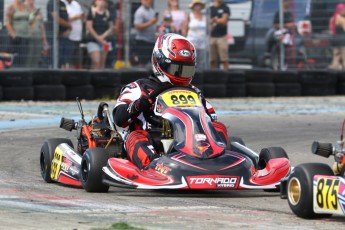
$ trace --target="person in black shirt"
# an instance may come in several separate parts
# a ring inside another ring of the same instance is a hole
[[[213,0],[213,4],[210,9],[211,17],[211,25],[210,48],[210,58],[211,68],[217,68],[217,60],[219,56],[220,61],[223,65],[223,67],[226,71],[229,67],[228,47],[227,36],[227,27],[228,19],[230,16],[230,11],[229,7],[220,0]]]
[[[86,28],[88,32],[89,36],[87,45],[87,49],[91,59],[91,69],[104,69],[108,53],[112,49],[111,44],[109,41],[110,34],[111,36],[113,32],[113,26],[114,18],[110,12],[108,6],[107,0],[96,0],[90,8],[89,12],[87,16]]]
[[[274,35],[276,31],[280,30],[280,16],[279,9],[275,14],[273,19],[272,28],[268,31],[266,36],[267,46],[267,52],[271,52],[271,50],[274,45],[277,41],[277,40]],[[283,3],[283,28],[287,29],[290,33],[294,28],[294,22],[292,13],[290,12],[290,8],[291,0],[284,0]]]
[[[283,27],[287,29],[293,29],[294,27],[293,18],[292,14],[289,10],[290,6],[290,1],[292,0],[285,0],[283,3],[283,11],[284,9],[283,16],[283,20],[284,24]],[[274,16],[273,25],[274,28],[279,29],[280,27],[280,18],[279,9],[275,14]]]

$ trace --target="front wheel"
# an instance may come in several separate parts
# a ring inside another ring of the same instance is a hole
[[[265,168],[268,161],[272,159],[281,158],[285,158],[289,159],[287,154],[285,150],[281,147],[269,147],[267,148],[263,148],[260,152],[259,156],[259,160],[258,165],[259,169],[263,169]]]
[[[266,166],[269,160],[279,158],[285,158],[289,159],[287,154],[285,150],[281,147],[270,147],[266,148],[263,148],[260,152],[259,156],[258,169],[264,169]],[[264,189],[265,192],[280,192],[280,188],[279,187],[275,189]]]
[[[102,180],[103,174],[102,168],[107,165],[108,157],[108,153],[105,149],[101,148],[92,148],[86,150],[82,158],[81,167],[81,173],[80,178],[84,189],[88,192],[106,192],[110,189],[108,185],[103,184]]]
[[[42,178],[48,183],[50,183],[55,182],[51,180],[51,163],[53,159],[55,150],[57,146],[63,143],[65,143],[71,147],[74,148],[72,143],[70,139],[62,138],[54,138],[50,139],[45,140],[40,152],[40,170]]]
[[[296,166],[291,174],[288,179],[287,184],[287,195],[288,203],[293,213],[302,218],[310,219],[311,218],[317,218],[330,217],[332,214],[316,214],[313,209],[313,183],[315,175],[321,175],[332,176],[334,175],[332,169],[328,165],[320,163],[307,163]]]

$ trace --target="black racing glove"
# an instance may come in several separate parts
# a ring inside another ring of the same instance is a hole
[[[138,99],[134,101],[130,104],[130,108],[131,114],[139,113],[141,112],[145,112],[149,111],[152,106],[152,100],[145,96],[143,96]]]

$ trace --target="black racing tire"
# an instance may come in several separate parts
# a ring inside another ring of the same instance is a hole
[[[31,71],[22,69],[12,69],[8,70],[1,70],[0,73],[0,85],[2,85],[4,87],[31,87],[33,84],[33,80],[32,76]]]
[[[59,74],[56,70],[52,69],[34,69],[30,71],[33,79],[33,85],[60,85],[62,81],[62,80]]]
[[[134,69],[127,69],[121,70],[121,81],[120,81],[122,85],[127,84],[128,84],[135,81],[139,79],[148,77],[150,75],[148,70],[144,68],[138,68]]]
[[[320,163],[307,163],[296,166],[291,174],[288,179],[287,184],[287,195],[288,203],[293,213],[299,217],[307,219],[318,218],[324,218],[332,216],[331,214],[316,214],[313,209],[313,187],[314,175],[327,175],[329,176],[334,175],[332,169],[328,165]]]
[[[1,84],[0,86],[0,101],[4,100],[3,99],[3,90]]]
[[[21,86],[17,87],[4,87],[3,90],[3,99],[6,100],[17,100],[15,101],[24,100],[33,100],[34,98],[34,88],[31,86]]]
[[[198,88],[198,86],[203,84],[203,71],[196,71],[193,77],[191,84],[197,86]]]
[[[203,87],[203,93],[205,97],[212,98],[222,98],[226,97],[226,94],[227,88],[226,84],[204,84]]]
[[[61,84],[56,84],[58,85],[38,85],[34,86],[34,90],[35,100],[40,101],[62,101],[66,99],[66,88],[65,86]]]
[[[103,178],[103,173],[102,168],[106,165],[109,158],[108,152],[103,148],[92,148],[86,150],[82,158],[80,175],[80,179],[82,183],[84,189],[88,192],[94,192],[103,193],[108,192],[110,186],[103,184],[102,180]]]
[[[339,82],[337,85],[337,95],[345,95],[345,83],[343,82]]]
[[[289,158],[285,150],[281,147],[269,147],[267,148],[263,148],[260,152],[259,156],[259,160],[258,165],[259,169],[263,169],[265,168],[268,161],[272,159],[281,158],[285,158],[289,159]]]
[[[336,84],[338,80],[338,76],[334,73],[326,70],[302,70],[300,71],[299,72],[300,81],[302,84],[309,85],[322,85],[322,86],[330,84]]]
[[[273,79],[274,83],[299,83],[299,76],[297,71],[287,70],[285,71],[275,71],[271,74],[273,74]]]
[[[245,84],[246,80],[246,78],[245,71],[241,70],[229,70],[228,73],[228,82],[227,80],[228,85],[235,84]]]
[[[251,69],[245,70],[246,80],[247,83],[253,83],[251,82],[258,83],[272,83],[273,81],[273,74],[272,76],[273,70],[254,68],[256,69]]]
[[[266,83],[248,82],[246,86],[246,88],[247,96],[258,97],[273,97],[275,94],[275,87],[273,83]]]
[[[300,83],[276,83],[275,86],[275,96],[301,96],[302,92],[302,88]]]
[[[71,70],[62,70],[58,72],[60,75],[62,82],[66,87],[73,86],[79,86],[86,85],[90,84],[90,75],[89,75],[87,70],[73,70],[69,69]]]
[[[111,100],[115,99],[119,96],[120,92],[121,86],[117,85],[119,86],[94,86],[94,95],[95,99],[107,99]]]
[[[95,95],[94,92],[94,86],[89,84],[89,85],[71,86],[67,86],[66,89],[66,99],[69,100],[74,100],[78,97],[79,99],[92,100],[93,100]]]
[[[98,70],[91,70],[89,72],[91,83],[94,86],[104,86],[108,87],[117,86],[121,84],[121,73],[120,71],[110,70],[112,71]]]
[[[226,85],[228,81],[228,72],[224,70],[220,69],[205,69],[203,72],[203,83],[206,84],[213,84]]]
[[[327,84],[322,85],[318,84],[302,84],[302,96],[324,96],[335,95],[337,90],[335,85],[331,85],[326,83]]]
[[[227,85],[226,92],[226,97],[246,97],[246,84],[244,83],[231,83]]]
[[[54,182],[51,178],[50,176],[51,172],[51,163],[56,148],[59,144],[64,143],[68,144],[70,147],[74,148],[73,144],[70,139],[64,138],[54,138],[50,139],[45,140],[40,152],[40,170],[42,178],[48,183],[50,183]]]

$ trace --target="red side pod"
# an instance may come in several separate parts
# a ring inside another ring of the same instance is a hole
[[[265,168],[261,170],[259,170],[250,178],[250,182],[254,184],[261,185],[269,185],[280,182],[280,180],[286,176],[289,173],[290,169],[290,163],[288,159],[284,158],[275,158],[277,159],[273,159],[269,160]]]
[[[58,181],[59,182],[63,184],[71,185],[73,186],[82,187],[82,183],[81,182],[76,180],[77,179],[72,178],[68,175],[63,172],[60,172],[59,176]]]
[[[173,178],[169,176],[159,172],[153,169],[143,170],[138,169],[133,163],[127,160],[115,158],[110,158],[108,161],[108,165],[120,176],[124,178],[129,181],[131,181],[135,183],[155,186],[173,184],[174,182]]]

